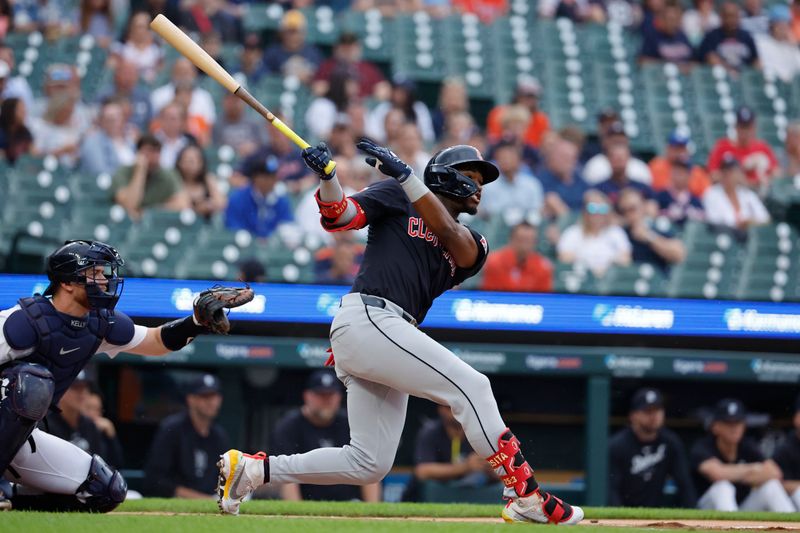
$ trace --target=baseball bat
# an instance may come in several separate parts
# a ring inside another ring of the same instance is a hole
[[[310,145],[255,98],[228,72],[204,50],[187,35],[162,14],[158,14],[151,23],[150,27],[165,40],[196,66],[242,100],[261,115],[283,134],[302,149],[308,148]],[[325,168],[326,174],[330,174],[337,164],[331,160]]]

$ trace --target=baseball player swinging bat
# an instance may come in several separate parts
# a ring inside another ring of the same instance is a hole
[[[309,144],[271,112],[252,95],[228,72],[204,50],[164,15],[158,14],[150,24],[151,28],[196,66],[242,100],[261,115],[283,134],[302,149],[310,148]],[[336,162],[331,160],[325,168],[326,174],[331,174],[336,166]]]

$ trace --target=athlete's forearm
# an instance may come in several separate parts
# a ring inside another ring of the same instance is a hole
[[[335,219],[335,226],[345,226],[351,222],[355,217],[357,213],[356,207],[351,202],[347,202],[345,196],[344,192],[335,174],[329,179],[321,179],[318,195],[318,200],[326,204],[324,205],[320,204],[320,211],[323,216],[329,215],[333,212],[339,212],[335,205],[345,201],[344,208],[341,212]],[[328,218],[333,221],[333,216]]]
[[[325,202],[337,202],[341,200],[344,194],[341,186],[335,174],[334,176],[326,180],[322,179],[320,180],[319,195],[320,199]]]
[[[439,239],[444,247],[452,256],[458,266],[464,268],[468,268],[475,264],[478,252],[477,245],[468,229],[459,223],[448,211],[439,199],[432,193],[428,192],[413,203],[414,208],[419,212],[425,223]]]

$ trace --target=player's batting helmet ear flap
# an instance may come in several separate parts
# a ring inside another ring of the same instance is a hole
[[[484,186],[498,178],[500,170],[492,163],[485,160],[479,150],[471,146],[465,145],[457,145],[445,149],[435,154],[426,167],[424,173],[424,182],[432,192],[455,198],[467,198],[475,194],[478,190],[477,184],[459,170],[474,170],[482,174]]]

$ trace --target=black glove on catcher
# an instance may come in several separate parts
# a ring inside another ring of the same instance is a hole
[[[309,147],[302,150],[301,155],[306,165],[323,180],[328,180],[335,176],[335,167],[330,174],[326,174],[325,170],[332,159],[332,155],[325,142],[321,142],[315,147]]]
[[[413,172],[412,168],[402,160],[398,158],[396,154],[387,148],[378,145],[368,138],[362,138],[356,145],[358,149],[370,155],[365,160],[368,164],[379,169],[382,173],[395,179],[402,184]]]
[[[238,288],[219,286],[201,292],[194,303],[194,316],[195,322],[204,327],[211,333],[220,334],[228,334],[230,330],[230,324],[225,310],[241,306],[253,300],[254,292],[250,287]]]
[[[180,350],[194,339],[198,335],[208,333],[228,335],[231,326],[225,310],[241,306],[253,300],[254,292],[249,286],[242,288],[216,286],[200,293],[194,303],[193,315],[162,325],[161,330],[161,337],[165,347],[172,351]]]

